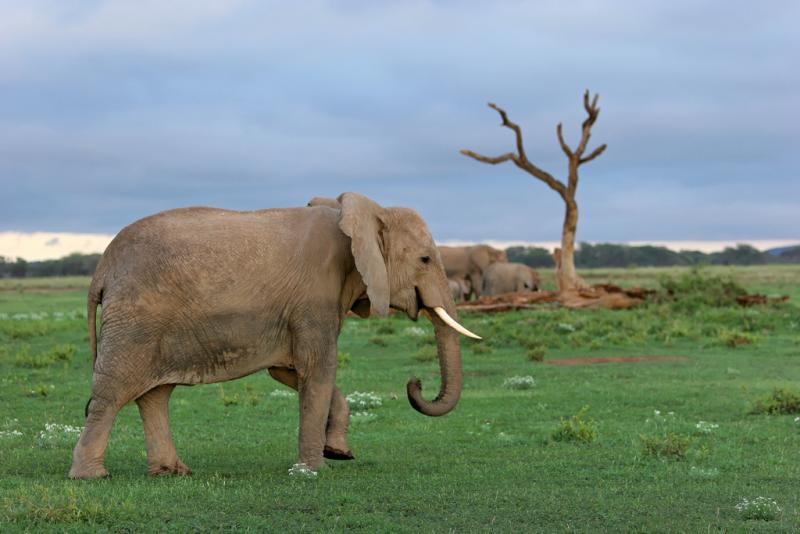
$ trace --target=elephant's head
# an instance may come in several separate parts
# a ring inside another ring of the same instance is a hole
[[[360,274],[366,287],[366,297],[373,313],[387,315],[390,307],[407,314],[414,321],[422,310],[434,324],[441,372],[441,385],[439,394],[432,402],[422,399],[420,381],[414,377],[408,382],[407,391],[411,405],[421,413],[432,416],[444,415],[454,408],[460,396],[462,378],[458,333],[477,337],[455,321],[456,309],[439,253],[423,219],[413,210],[405,208],[384,208],[364,196],[354,193],[344,193],[337,198],[341,212],[338,226],[351,240],[351,249],[356,268]]]

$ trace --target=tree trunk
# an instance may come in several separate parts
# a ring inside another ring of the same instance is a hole
[[[585,285],[583,281],[577,274],[575,269],[574,260],[575,237],[578,218],[578,207],[573,197],[565,200],[565,217],[563,227],[560,253],[556,255],[556,280],[559,291],[574,291],[580,289]]]

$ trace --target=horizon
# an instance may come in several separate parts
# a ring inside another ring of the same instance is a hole
[[[89,254],[102,253],[113,238],[114,234],[90,234],[47,232],[26,233],[22,232],[0,232],[0,257],[10,260],[21,258],[27,261],[42,261],[62,258],[73,253]],[[642,246],[647,245],[663,247],[676,252],[685,251],[698,251],[706,253],[719,252],[728,247],[734,247],[741,244],[752,246],[762,252],[770,249],[789,246],[800,246],[800,240],[746,239],[742,240],[658,240],[619,242],[578,240],[576,248],[584,241],[593,245],[604,243],[633,246]],[[506,249],[513,246],[537,247],[551,250],[560,245],[559,241],[485,240],[478,241],[450,240],[435,240],[439,246],[457,246],[483,243],[497,248]]]
[[[600,115],[587,150],[607,144],[604,154],[580,168],[578,238],[589,242],[740,241],[742,237],[795,241],[800,221],[800,183],[794,158],[800,80],[795,51],[800,49],[800,3],[782,0],[765,4],[701,2],[641,3],[634,0],[525,3],[508,1],[455,3],[424,1],[384,3],[313,1],[311,6],[277,2],[188,0],[136,3],[113,0],[62,2],[48,0],[0,5],[0,185],[0,231],[112,234],[135,219],[176,206],[211,205],[240,210],[303,205],[312,197],[358,191],[382,204],[414,207],[441,240],[547,242],[560,239],[564,206],[557,194],[510,163],[490,167],[459,154],[461,148],[496,156],[514,149],[514,137],[486,102],[497,102],[522,129],[527,154],[534,163],[563,181],[567,165],[556,136],[556,124],[563,122],[566,142],[574,146],[584,119],[582,92],[599,93]]]

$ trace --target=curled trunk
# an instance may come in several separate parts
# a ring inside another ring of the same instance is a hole
[[[462,376],[459,334],[445,323],[436,314],[430,313],[430,318],[434,326],[437,345],[441,376],[441,381],[439,393],[435,399],[431,401],[424,400],[421,393],[422,387],[420,380],[414,376],[407,384],[407,393],[410,404],[416,410],[423,414],[430,416],[439,416],[447,414],[454,409],[460,397],[462,382]],[[456,317],[455,310],[448,306],[448,312],[451,316]]]

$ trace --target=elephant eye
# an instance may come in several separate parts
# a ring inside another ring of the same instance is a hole
[[[427,264],[429,263],[431,259],[430,256],[423,256],[420,258],[423,263]]]

